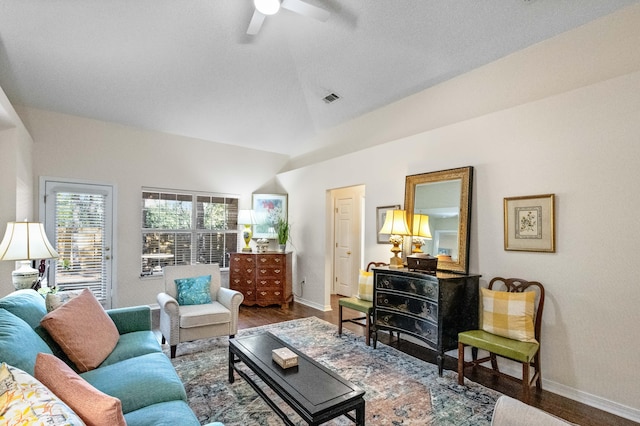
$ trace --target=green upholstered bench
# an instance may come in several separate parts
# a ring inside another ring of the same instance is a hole
[[[370,346],[370,336],[371,320],[373,312],[373,302],[360,299],[356,297],[350,297],[348,298],[343,298],[339,299],[339,315],[338,334],[342,335],[342,326],[343,322],[350,322],[365,327],[365,334],[366,344]],[[343,307],[363,313],[365,315],[360,317],[347,319],[343,318]],[[364,325],[361,321],[364,320]]]

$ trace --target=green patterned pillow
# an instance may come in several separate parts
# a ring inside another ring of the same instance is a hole
[[[210,285],[211,281],[211,275],[197,277],[177,279],[175,281],[177,288],[177,300],[179,305],[195,305],[211,303]]]

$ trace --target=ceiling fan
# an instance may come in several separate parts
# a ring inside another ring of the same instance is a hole
[[[278,12],[281,7],[304,16],[307,16],[323,22],[327,20],[330,15],[330,12],[322,8],[312,5],[301,0],[254,0],[255,10],[248,27],[247,34],[252,35],[257,34],[263,24],[265,18]]]

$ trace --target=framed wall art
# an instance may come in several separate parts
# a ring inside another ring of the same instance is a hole
[[[516,251],[547,252],[555,252],[555,198],[554,194],[539,195],[504,198],[504,249]]]
[[[400,205],[392,205],[388,206],[382,206],[376,208],[376,224],[377,244],[389,244],[389,240],[390,234],[380,234],[379,232],[383,225],[385,221],[386,215],[388,211],[400,209]]]
[[[287,194],[253,194],[252,203],[252,208],[258,222],[254,227],[253,238],[263,238],[274,239],[277,237],[275,229],[275,226],[279,218],[287,220]]]

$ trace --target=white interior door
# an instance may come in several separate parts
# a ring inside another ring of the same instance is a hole
[[[334,217],[334,287],[333,292],[340,295],[349,296],[357,294],[357,277],[360,263],[361,243],[361,209],[364,189],[360,187],[352,187],[333,191]]]
[[[89,288],[106,308],[111,308],[113,243],[113,187],[109,185],[88,184],[50,180],[44,180],[44,201],[45,228],[48,235],[60,256],[57,261],[53,260],[49,268],[48,285],[63,290],[71,290]]]

